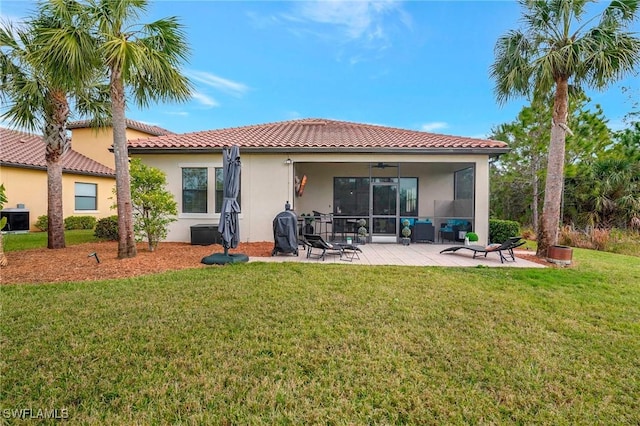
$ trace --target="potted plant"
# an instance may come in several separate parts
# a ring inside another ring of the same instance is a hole
[[[473,232],[467,232],[465,235],[465,242],[472,244],[476,242],[478,242],[479,238],[477,234]]]
[[[359,243],[361,244],[366,244],[367,234],[368,236],[367,231],[366,224],[367,224],[366,220],[361,218],[357,221],[358,229],[358,235]]]
[[[404,219],[402,222],[403,228],[401,232],[403,237],[402,240],[402,244],[405,245],[409,245],[411,240],[410,239],[411,232],[412,232],[409,226],[410,225],[410,221],[408,219]]]

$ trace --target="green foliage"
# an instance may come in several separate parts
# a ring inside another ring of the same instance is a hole
[[[478,235],[476,233],[472,232],[467,232],[466,235],[467,239],[468,237],[469,242],[477,242],[479,239]]]
[[[89,230],[93,229],[96,225],[96,218],[92,216],[70,216],[66,218],[65,217],[64,222],[65,230],[78,230],[85,229]]]
[[[489,239],[491,243],[501,243],[505,242],[508,238],[520,235],[520,225],[518,222],[506,220],[490,219],[489,224]]]
[[[367,223],[366,219],[362,218],[360,220],[359,218],[357,222],[358,228],[358,235],[362,237],[366,237],[368,231],[366,227]]]
[[[501,124],[493,130],[492,139],[502,140],[509,143],[511,151],[501,156],[491,169],[491,216],[503,219],[514,220],[532,227],[537,226],[536,219],[540,213],[547,165],[548,140],[550,136],[551,102],[546,100],[535,100],[528,106],[523,107],[514,122]],[[596,158],[603,155],[612,145],[611,133],[607,127],[602,109],[598,106],[587,109],[590,100],[584,96],[574,96],[569,103],[568,125],[574,134],[567,137],[565,166],[566,174],[564,196],[564,221],[575,222],[584,211],[578,200],[587,196],[583,188],[577,188],[577,182],[584,180]],[[592,182],[585,184],[592,187]]]
[[[131,186],[132,200],[134,215],[134,228],[137,238],[147,240],[150,251],[154,251],[159,242],[166,237],[169,223],[176,221],[177,205],[171,193],[164,188],[167,184],[165,173],[156,168],[144,165],[140,159],[135,158],[130,161]]]
[[[410,236],[412,232],[409,226],[410,225],[410,221],[406,219],[402,221],[403,228],[401,232],[402,232],[403,237],[407,238],[410,237]]]
[[[4,205],[7,201],[4,184],[0,184],[0,210],[2,209]],[[6,225],[7,219],[8,218],[4,217],[0,220],[0,231]]]
[[[48,236],[46,232],[29,232],[31,233],[11,234],[4,235],[5,249],[8,252],[41,248],[47,248],[48,242]],[[93,230],[71,230],[64,232],[65,236],[66,246],[98,241],[94,235]]]
[[[37,220],[34,226],[42,231],[48,231],[48,216],[46,215],[40,215],[42,216],[38,216]]]
[[[118,215],[113,215],[108,217],[104,218],[98,220],[95,227],[94,236],[100,239],[106,240],[117,241],[118,239]]]

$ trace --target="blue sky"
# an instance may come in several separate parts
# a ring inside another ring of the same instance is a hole
[[[501,106],[496,101],[489,72],[496,40],[507,31],[518,27],[521,8],[513,1],[354,1],[305,1],[287,2],[265,1],[167,1],[151,1],[148,12],[139,22],[149,22],[160,17],[177,16],[184,25],[192,51],[184,70],[195,85],[193,100],[184,104],[160,104],[146,110],[138,110],[130,104],[127,117],[178,132],[186,132],[264,123],[301,118],[326,118],[472,137],[486,137],[497,124],[513,121],[526,100],[514,99]],[[636,74],[610,86],[606,92],[588,91],[594,103],[601,104],[612,128],[621,128],[623,116],[632,109],[632,100],[620,88],[631,85],[635,94],[640,94],[640,76]],[[0,12],[4,20],[28,16],[35,2],[1,0]],[[637,22],[633,29],[640,32],[640,26]]]

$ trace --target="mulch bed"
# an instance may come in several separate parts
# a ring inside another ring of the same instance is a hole
[[[54,250],[45,248],[6,253],[10,265],[0,270],[0,282],[4,284],[25,283],[50,283],[70,281],[91,281],[95,280],[123,278],[190,268],[216,267],[202,264],[200,259],[213,253],[223,253],[223,248],[219,245],[203,246],[184,243],[160,243],[155,252],[150,252],[146,243],[137,245],[138,253],[134,258],[117,259],[117,242],[98,242],[74,245]],[[251,257],[270,257],[274,242],[259,242],[257,243],[240,243],[238,247],[229,251],[229,253],[243,253]],[[96,253],[100,261],[98,262],[92,253]]]

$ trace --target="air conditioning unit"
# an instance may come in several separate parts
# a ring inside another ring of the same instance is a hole
[[[24,204],[18,204],[18,208],[7,208],[0,211],[0,218],[7,217],[7,224],[3,227],[1,231],[6,232],[28,232],[30,227],[29,210],[24,208]]]

